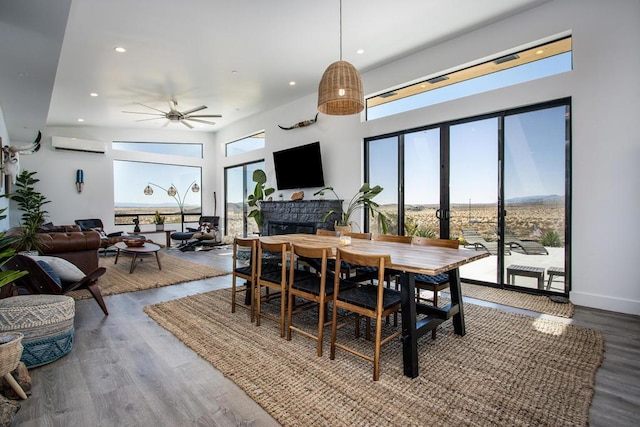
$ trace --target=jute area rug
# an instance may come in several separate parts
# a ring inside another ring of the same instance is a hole
[[[574,306],[571,302],[565,303],[558,303],[551,300],[546,296],[528,294],[511,290],[499,289],[489,287],[463,283],[462,288],[463,296],[479,299],[505,305],[524,309],[561,317],[572,318],[574,311]]]
[[[315,342],[298,334],[290,341],[280,338],[278,325],[265,319],[259,328],[251,323],[246,309],[230,313],[230,289],[223,289],[145,307],[145,312],[238,385],[278,421],[285,426],[401,426],[417,425],[442,426],[461,425],[550,426],[587,425],[596,371],[603,358],[603,338],[597,331],[469,304],[464,305],[467,333],[463,338],[454,334],[451,322],[446,322],[439,328],[436,341],[426,336],[419,341],[419,378],[411,379],[403,375],[401,341],[395,340],[382,347],[381,380],[372,382],[372,364],[340,350],[333,361],[329,359],[330,328],[327,328],[323,357],[316,357]],[[367,340],[354,338],[352,329],[346,327],[340,330],[339,340],[356,341],[361,350],[372,354],[373,344]],[[313,327],[316,312],[309,310],[300,320]],[[278,306],[277,301],[265,306]]]
[[[162,270],[159,270],[155,257],[144,257],[142,262],[137,261],[137,265],[133,273],[129,274],[131,260],[130,256],[119,256],[118,264],[114,264],[114,257],[101,257],[99,261],[100,266],[106,268],[106,273],[98,279],[98,285],[103,296],[155,288],[227,274],[228,272],[179,258],[160,252],[159,254]],[[68,295],[76,299],[92,298],[88,290],[72,291]]]

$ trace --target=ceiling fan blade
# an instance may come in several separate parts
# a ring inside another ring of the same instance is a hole
[[[137,104],[153,110],[157,111],[161,113],[166,114],[165,112],[156,108],[140,103],[136,103],[138,102],[134,103]]]
[[[187,117],[185,118],[192,118],[190,117],[199,118],[220,118],[223,116],[219,114],[211,114],[209,115],[190,115]]]
[[[214,125],[217,123],[213,122],[199,119],[190,118],[186,118],[182,120],[188,120],[192,121],[207,124]]]
[[[139,114],[147,115],[164,116],[165,114],[166,113],[159,114],[161,113],[155,113],[143,112],[125,111],[121,111],[124,113],[128,113]]]
[[[153,118],[152,118],[136,120],[136,122],[148,121],[152,120],[156,120],[164,118],[165,117],[155,117]]]
[[[168,126],[171,122],[172,121],[168,120],[162,125],[163,128]]]
[[[181,120],[180,119],[180,123],[181,123],[190,129],[193,129],[193,126],[186,122],[187,121]]]
[[[168,100],[169,107],[171,111],[177,111],[177,101],[176,101],[172,99]]]
[[[200,111],[207,108],[207,106],[203,105],[201,105],[201,106],[193,108],[189,110],[183,111],[182,114],[185,115],[185,116],[194,112]]]

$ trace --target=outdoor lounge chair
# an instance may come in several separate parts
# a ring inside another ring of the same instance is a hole
[[[484,239],[476,230],[472,229],[462,229],[462,234],[464,238],[467,243],[464,247],[473,246],[477,250],[481,248],[486,250],[492,255],[498,255],[498,242],[489,242]],[[505,246],[505,255],[510,255],[511,253],[509,248]]]
[[[547,249],[541,244],[539,242],[527,240],[521,240],[517,237],[509,230],[505,228],[504,235],[504,240],[507,245],[512,249],[518,248],[528,255],[548,255]]]

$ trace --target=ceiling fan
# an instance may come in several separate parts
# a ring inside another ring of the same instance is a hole
[[[137,122],[161,119],[167,119],[167,122],[161,127],[166,127],[169,123],[176,122],[181,123],[192,130],[194,126],[187,121],[197,122],[211,125],[215,125],[215,122],[202,119],[205,118],[219,118],[223,116],[216,114],[211,114],[207,115],[203,114],[196,115],[192,114],[207,108],[207,106],[203,105],[181,112],[177,110],[177,102],[173,99],[168,101],[169,105],[169,111],[167,112],[158,109],[141,103],[135,103],[138,105],[157,111],[157,113],[145,112],[123,111],[125,113],[141,114],[159,116],[154,118],[136,120]]]

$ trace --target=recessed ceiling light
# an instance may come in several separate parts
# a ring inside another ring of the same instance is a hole
[[[289,84],[291,86],[295,86],[296,84],[296,82],[294,81],[290,81]]]
[[[93,92],[89,94],[91,95],[89,96],[93,97],[97,97],[100,95],[97,93]]]
[[[127,51],[126,50],[124,47],[115,47],[114,50],[119,53],[123,53]]]
[[[364,49],[359,49],[355,52],[358,54],[362,54],[364,53]]]
[[[84,119],[80,118],[76,121],[80,122],[84,122]]]

